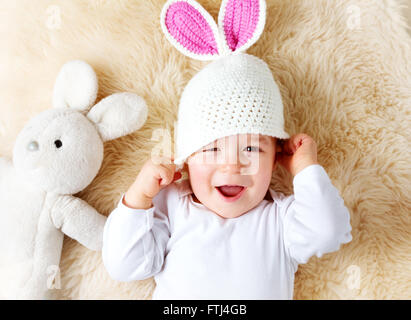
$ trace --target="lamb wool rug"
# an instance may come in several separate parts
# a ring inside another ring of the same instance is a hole
[[[285,129],[291,134],[305,132],[316,140],[318,147],[318,159],[343,197],[350,212],[353,240],[336,252],[313,258],[305,265],[300,265],[295,278],[294,299],[411,299],[411,40],[401,10],[407,1],[391,0],[327,0],[303,1],[268,0],[266,27],[260,39],[248,52],[266,60],[280,88],[284,103]],[[182,55],[168,43],[161,30],[159,16],[165,0],[142,1],[132,0],[55,1],[47,0],[2,1],[0,5],[0,156],[11,156],[14,142],[18,133],[29,119],[51,106],[53,84],[61,66],[68,60],[81,59],[92,65],[99,77],[99,99],[116,92],[125,91],[133,92],[145,98],[149,108],[148,120],[141,130],[133,134],[105,144],[105,157],[101,170],[89,187],[77,195],[108,216],[161,139],[157,129],[169,129],[172,137],[180,95],[187,81],[207,63],[190,59]],[[154,279],[124,283],[112,280],[104,269],[100,252],[93,252],[65,237],[60,268],[60,281],[56,281],[59,299],[150,299],[155,285]],[[280,166],[273,175],[272,186],[283,193],[292,194],[292,177]],[[222,0],[198,0],[216,20]]]

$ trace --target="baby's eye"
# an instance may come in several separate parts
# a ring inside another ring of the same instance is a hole
[[[248,152],[259,152],[262,150],[258,147],[252,146],[248,146],[244,149]]]
[[[216,147],[212,147],[214,148],[204,149],[203,152],[218,151],[218,148]]]

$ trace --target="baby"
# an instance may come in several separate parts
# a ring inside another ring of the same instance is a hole
[[[260,58],[242,53],[260,37],[265,21],[265,1],[230,0],[223,2],[217,27],[207,12],[197,3],[191,0],[180,1],[169,0],[164,7],[161,16],[162,28],[167,38],[176,48],[189,57],[204,60],[214,60],[193,77],[185,88],[180,101],[177,126],[176,159],[156,158],[147,161],[106,222],[103,238],[103,262],[110,276],[121,281],[143,280],[154,276],[156,284],[153,299],[293,299],[294,276],[299,264],[304,264],[312,257],[338,250],[341,244],[351,241],[350,215],[338,191],[332,184],[324,168],[318,163],[316,142],[309,136],[302,133],[290,136],[284,131],[283,107],[280,93],[269,68]],[[271,177],[279,163],[293,176],[294,195],[287,196],[270,188]],[[189,178],[181,181],[182,175],[177,166],[187,170]],[[241,25],[233,28],[233,19]],[[242,13],[255,19],[241,18]],[[240,4],[244,10],[236,10]]]

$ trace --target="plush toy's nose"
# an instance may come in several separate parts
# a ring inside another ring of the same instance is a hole
[[[37,151],[39,148],[38,142],[34,141],[31,141],[27,146],[27,150],[30,151]]]

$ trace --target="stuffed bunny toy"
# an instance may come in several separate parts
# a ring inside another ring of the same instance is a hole
[[[98,173],[103,159],[103,143],[131,133],[139,128],[145,123],[147,116],[147,108],[143,99],[135,94],[127,93],[118,93],[107,97],[92,107],[97,97],[98,84],[95,72],[86,62],[75,60],[65,64],[59,73],[55,83],[53,97],[53,109],[44,111],[30,121],[19,134],[15,143],[12,161],[0,157],[0,297],[10,299],[47,299],[54,298],[55,290],[51,290],[50,276],[59,265],[64,234],[76,240],[91,250],[101,250],[103,230],[106,218],[85,202],[73,196],[88,186]]]

